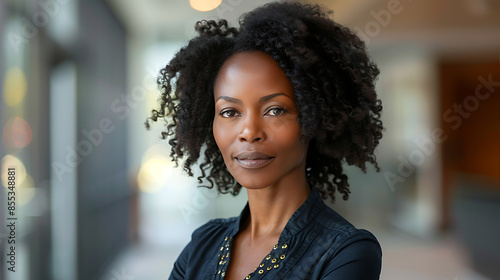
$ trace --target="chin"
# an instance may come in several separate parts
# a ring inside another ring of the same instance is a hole
[[[266,187],[270,185],[271,184],[263,182],[260,180],[237,180],[242,186],[243,187],[247,189],[261,189]]]
[[[262,175],[256,174],[249,175],[245,174],[244,176],[234,176],[234,177],[237,181],[243,187],[247,189],[260,189],[265,188],[272,184],[273,183],[269,180],[265,180]]]

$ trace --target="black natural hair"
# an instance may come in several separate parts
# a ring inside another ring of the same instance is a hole
[[[195,28],[199,35],[189,41],[160,72],[158,83],[161,91],[160,108],[152,111],[152,115],[145,123],[149,130],[149,119],[156,122],[160,117],[166,121],[166,131],[162,132],[163,139],[169,138],[172,159],[178,164],[180,159],[184,159],[183,168],[192,177],[192,167],[200,157],[200,153],[204,150],[204,158],[200,165],[201,174],[198,178],[200,185],[206,178],[209,188],[216,186],[219,192],[237,194],[242,187],[228,171],[213,136],[212,125],[215,112],[214,105],[214,83],[219,70],[226,59],[237,52],[262,51],[270,55],[284,71],[286,76],[292,83],[299,116],[297,120],[301,127],[302,137],[310,142],[306,162],[306,176],[309,183],[318,189],[324,198],[335,199],[335,189],[347,200],[350,193],[348,179],[343,170],[343,163],[356,166],[366,173],[366,162],[371,162],[379,172],[374,151],[382,136],[383,127],[380,118],[382,106],[376,94],[374,84],[380,71],[367,54],[365,44],[349,29],[333,21],[329,17],[332,13],[316,5],[282,2],[267,4],[244,15],[240,20],[240,28],[229,27],[226,20],[204,20],[196,23]]]

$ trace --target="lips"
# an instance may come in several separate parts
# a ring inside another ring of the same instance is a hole
[[[247,152],[243,152],[234,157],[236,161],[240,166],[244,168],[251,169],[261,168],[269,164],[275,157],[268,155],[267,154],[255,151],[249,151]]]

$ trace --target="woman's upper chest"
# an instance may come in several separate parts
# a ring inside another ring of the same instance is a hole
[[[248,232],[242,232],[234,238],[231,248],[230,257],[225,279],[230,280],[239,280],[243,279],[258,269],[260,265],[266,257],[272,250],[274,246],[278,241],[280,235],[271,236],[252,240]]]
[[[287,270],[282,270],[285,258],[289,258],[288,254],[290,249],[289,240],[279,240],[279,236],[255,243],[257,246],[250,247],[243,242],[238,242],[237,236],[224,238],[224,242],[219,247],[216,261],[215,280],[230,279],[263,279],[261,278],[271,279],[275,277],[279,278],[276,273],[281,274]]]

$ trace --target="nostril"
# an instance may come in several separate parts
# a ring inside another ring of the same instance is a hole
[[[254,121],[253,122],[249,122],[244,125],[238,135],[238,137],[239,141],[244,142],[249,142],[251,143],[263,141],[265,138],[265,134],[261,126],[259,125]]]
[[[254,142],[258,142],[262,140],[262,138],[261,137],[253,138],[250,142],[247,138],[243,137],[240,137],[239,139],[244,142],[245,141],[253,143]]]

